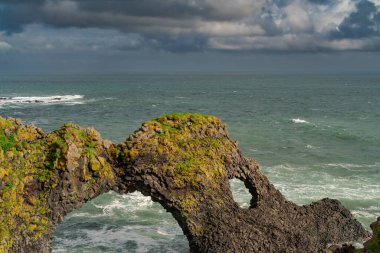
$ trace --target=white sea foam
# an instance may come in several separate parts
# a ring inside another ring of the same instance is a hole
[[[62,230],[54,237],[53,252],[71,252],[76,249],[89,249],[89,252],[99,253],[104,252],[96,248],[108,249],[112,249],[112,252],[125,252],[126,243],[131,243],[135,250],[134,252],[145,252],[161,249],[166,252],[176,252],[171,249],[171,244],[175,239],[176,245],[179,241],[186,248],[187,242],[180,227],[173,217],[168,213],[166,213],[162,206],[153,202],[150,197],[147,197],[138,192],[131,193],[124,195],[118,195],[113,192],[109,192],[100,196],[86,204],[85,209],[81,214],[74,214],[69,217],[81,217],[82,221],[77,229]],[[98,215],[90,214],[87,210],[98,212],[104,218],[100,219],[92,219]],[[121,219],[128,222],[123,222],[118,226],[108,224],[113,224],[114,219]],[[87,224],[93,224],[94,227],[89,229]],[[92,207],[99,208],[93,211]],[[81,212],[80,209],[74,212]],[[150,216],[147,212],[151,212]],[[81,225],[86,224],[82,228]]]
[[[363,249],[364,247],[365,246],[361,243],[355,243],[352,245],[356,248],[354,249]]]
[[[299,167],[284,165],[278,165],[265,170],[268,172],[266,174],[276,183],[289,187],[289,190],[294,189],[294,187],[299,186],[296,188],[302,187],[319,188],[327,190],[333,189],[337,187],[342,190],[342,197],[347,196],[344,191],[351,189],[358,194],[359,198],[373,197],[372,193],[380,191],[380,185],[368,178],[366,178],[360,175],[335,175],[326,169],[325,170],[318,166],[314,167]],[[367,194],[364,196],[360,193],[361,189],[367,191]]]
[[[300,124],[309,124],[311,123],[307,121],[299,118],[295,118],[291,120],[293,123]]]
[[[377,217],[379,217],[380,216],[380,212],[379,209],[373,210],[370,209],[372,208],[365,208],[367,209],[362,208],[358,210],[354,210],[350,211],[355,215],[353,216],[365,218],[370,220],[371,221],[375,221]],[[378,206],[377,208],[379,208]]]
[[[244,208],[248,208],[250,205],[250,201],[252,197],[252,196],[247,188],[245,187],[244,182],[238,179],[232,179],[228,181],[230,182],[230,188],[234,199],[239,205],[240,207]]]
[[[81,217],[92,218],[96,218],[101,217],[106,215],[102,214],[93,214],[86,212],[81,212],[77,211],[75,212],[70,214],[66,217],[65,218],[65,219],[69,219],[73,217]]]
[[[33,104],[72,104],[70,105],[78,104],[82,104],[83,102],[84,101],[80,101],[85,97],[82,95],[56,95],[52,96],[26,96],[4,97],[0,97],[0,106],[7,105]]]
[[[360,164],[342,163],[329,163],[325,165],[331,167],[338,167],[347,169],[358,168],[380,168],[380,163],[370,164]]]
[[[93,205],[97,208],[102,209],[104,215],[111,215],[116,211],[120,210],[126,213],[132,213],[138,210],[143,210],[150,207],[154,204],[150,197],[145,196],[138,192],[134,192],[126,195],[117,195],[113,196],[112,201],[111,203],[95,204]]]
[[[373,220],[380,215],[379,206],[372,203],[378,203],[380,194],[380,186],[375,178],[368,177],[364,176],[360,173],[342,174],[337,172],[332,166],[340,170],[340,166],[345,168],[350,167],[362,171],[366,165],[354,164],[331,164],[329,166],[322,164],[311,166],[296,166],[288,164],[281,164],[271,167],[263,168],[266,174],[278,189],[289,199],[299,204],[308,204],[326,197],[338,199],[342,201],[345,205],[351,206],[351,210],[356,217],[367,226]],[[377,163],[369,166],[380,166]]]
[[[156,231],[158,234],[170,237],[176,236],[172,234],[171,234],[166,231],[164,231],[161,229],[157,229]]]
[[[64,238],[60,238],[54,237],[56,245],[52,252],[67,252],[78,247],[82,248],[93,249],[96,247],[109,248],[115,249],[117,253],[125,250],[125,244],[127,240],[135,243],[137,247],[135,252],[147,252],[146,248],[147,249],[152,249],[156,248],[160,246],[160,242],[156,240],[148,235],[141,233],[141,231],[147,228],[144,226],[126,226],[115,229],[110,230],[106,224],[100,229],[95,229],[91,230],[87,229],[82,229],[80,235],[79,233],[77,238],[73,238],[71,234],[64,234]],[[102,252],[94,250],[93,252]]]

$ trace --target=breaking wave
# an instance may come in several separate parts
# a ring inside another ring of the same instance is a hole
[[[82,104],[83,102],[84,101],[80,101],[85,97],[82,95],[56,95],[54,96],[26,96],[4,97],[0,97],[0,106],[6,105],[29,104]]]
[[[311,123],[307,121],[299,118],[297,118],[290,120],[294,123],[299,124],[309,124]]]

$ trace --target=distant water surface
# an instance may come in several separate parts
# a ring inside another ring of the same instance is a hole
[[[124,140],[145,121],[170,112],[196,112],[216,115],[228,124],[231,136],[238,141],[246,155],[259,161],[264,172],[276,186],[291,200],[299,204],[306,204],[325,197],[336,198],[342,201],[366,227],[380,214],[380,75],[289,75],[197,74],[193,75],[112,75],[38,76],[0,76],[0,116],[17,117],[36,124],[47,132],[60,127],[64,122],[71,121],[87,127],[95,127],[106,138],[119,142]],[[160,205],[137,193],[122,196],[111,192],[95,199],[67,216],[56,232],[53,247],[55,252],[85,253],[97,252],[188,252],[187,241],[177,223]],[[241,185],[232,182],[239,200],[248,200]]]

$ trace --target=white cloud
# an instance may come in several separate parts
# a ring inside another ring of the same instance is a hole
[[[340,25],[353,13],[357,11],[357,5],[360,0],[340,0],[330,1],[320,4],[306,0],[290,0],[286,1],[270,0],[190,0],[186,1],[172,0],[163,0],[153,8],[154,0],[134,1],[111,1],[107,4],[100,0],[85,1],[73,0],[47,0],[44,5],[34,9],[37,14],[31,13],[31,19],[24,24],[25,30],[21,33],[6,37],[8,42],[15,48],[32,48],[38,50],[54,50],[62,48],[76,50],[112,50],[122,48],[134,50],[148,47],[165,50],[181,51],[181,45],[186,50],[194,44],[194,50],[265,50],[298,51],[333,50],[379,50],[378,42],[379,36],[375,27],[362,38],[351,39]],[[50,29],[42,25],[35,29],[35,33],[31,32],[35,22],[48,25]],[[380,7],[380,0],[369,0],[376,4]]]
[[[298,0],[297,0],[295,1],[294,1],[283,9],[285,15],[283,21],[282,23],[281,21],[280,27],[285,30],[294,31],[298,31],[302,32],[308,30],[310,30],[312,26],[310,18],[310,16],[302,2]]]
[[[191,31],[194,32],[211,36],[237,36],[258,35],[262,35],[266,32],[258,25],[250,25],[245,23],[237,22],[201,22]]]
[[[0,51],[6,51],[12,48],[12,46],[8,43],[4,41],[0,41]]]
[[[314,26],[317,33],[326,33],[331,31],[335,29],[342,23],[342,21],[354,11],[356,10],[355,1],[349,0],[338,0],[333,2],[333,4],[327,5],[322,5],[316,6],[312,9],[312,13],[311,18],[312,16]]]
[[[377,6],[380,6],[380,0],[369,0],[372,2]]]
[[[209,42],[211,48],[219,50],[230,50],[234,51],[245,50],[255,50],[260,51],[264,50],[271,51],[303,51],[307,52],[331,50],[335,51],[356,50],[371,50],[380,44],[380,38],[375,39],[371,38],[361,39],[351,39],[327,40],[322,37],[316,37],[309,34],[283,34],[285,35],[273,36],[251,36],[235,38],[212,38]]]

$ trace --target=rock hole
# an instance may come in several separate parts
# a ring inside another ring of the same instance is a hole
[[[232,192],[233,198],[236,203],[238,203],[239,206],[243,208],[249,208],[250,206],[250,202],[252,198],[252,196],[248,189],[245,185],[244,182],[238,179],[234,178],[229,180],[231,192]]]
[[[93,253],[122,252],[189,252],[189,243],[181,228],[171,214],[167,212],[160,204],[152,201],[150,197],[147,197],[138,192],[121,195],[114,192],[109,192],[99,196],[83,205],[80,209],[75,210],[67,215],[64,220],[60,223],[55,232],[52,244],[53,253],[64,252],[89,252]]]

